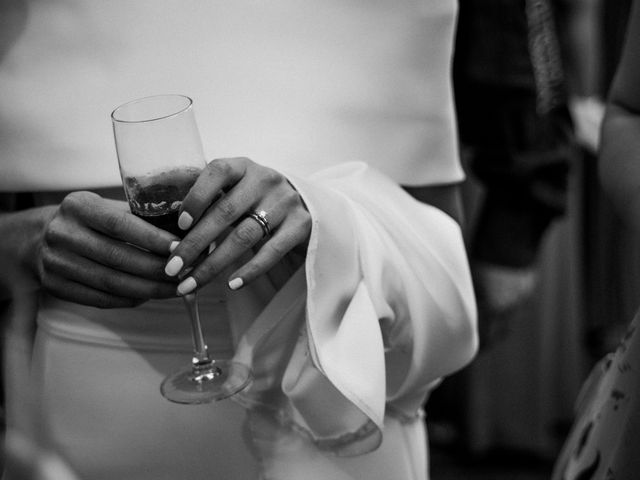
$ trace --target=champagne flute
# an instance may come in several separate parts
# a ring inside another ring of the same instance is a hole
[[[204,153],[193,110],[193,101],[187,96],[170,94],[146,97],[123,104],[114,110],[111,115],[117,154],[124,190],[132,213],[154,225],[182,237],[187,233],[178,228],[177,220],[182,201],[206,164]],[[206,403],[226,398],[244,389],[252,379],[248,366],[228,360],[213,359],[209,356],[199,316],[196,292],[182,296],[191,323],[193,350],[192,364],[168,376],[161,385],[161,394],[172,402],[187,404]]]

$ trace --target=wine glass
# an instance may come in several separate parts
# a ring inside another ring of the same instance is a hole
[[[147,97],[131,101],[116,108],[111,115],[119,166],[125,193],[132,213],[154,225],[182,237],[187,233],[178,228],[178,216],[182,201],[206,164],[204,153],[195,118],[192,99],[182,95],[167,94]],[[161,394],[172,402],[187,404],[198,404],[226,398],[244,389],[251,381],[251,372],[246,365],[228,360],[212,359],[209,355],[203,333],[198,311],[197,296],[195,292],[183,296],[192,329],[193,355],[191,365],[168,376],[161,385]]]

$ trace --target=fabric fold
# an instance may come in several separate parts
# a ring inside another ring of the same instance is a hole
[[[352,162],[325,170],[308,179],[288,177],[305,201],[313,220],[312,231],[304,267],[284,285],[272,285],[272,296],[262,287],[262,297],[256,293],[257,286],[230,295],[230,302],[243,305],[262,304],[254,318],[237,318],[236,327],[241,324],[236,358],[251,364],[256,374],[254,385],[237,399],[249,406],[271,409],[283,423],[305,433],[318,447],[342,455],[358,455],[374,449],[381,443],[385,413],[408,419],[416,417],[434,384],[470,361],[477,349],[475,301],[461,231],[455,221],[439,210],[416,201],[388,178],[361,163]]]

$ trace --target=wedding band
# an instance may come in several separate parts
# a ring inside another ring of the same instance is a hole
[[[260,226],[263,232],[263,238],[271,234],[271,229],[268,221],[266,217],[267,213],[263,210],[258,211],[253,211],[247,215],[248,217],[256,221]]]

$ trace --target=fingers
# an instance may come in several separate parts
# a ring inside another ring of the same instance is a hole
[[[165,255],[169,252],[170,244],[178,238],[173,235],[154,226],[132,214],[128,209],[126,203],[105,199],[91,192],[75,192],[65,197],[60,206],[61,216],[74,218],[93,229],[115,239],[127,242],[157,254]]]
[[[173,252],[166,269],[167,274],[175,276],[186,267],[192,266],[198,257],[207,251],[212,243],[245,215],[246,211],[266,193],[264,188],[259,184],[260,175],[247,175],[247,170],[253,163],[242,158],[213,160],[198,179],[183,202],[179,223],[181,228],[190,230]],[[192,218],[198,221],[190,228]],[[226,193],[220,194],[223,188],[227,189]]]
[[[261,275],[265,274],[274,267],[290,252],[299,245],[308,241],[308,233],[304,233],[310,231],[310,218],[301,220],[301,225],[293,225],[294,221],[290,220],[292,226],[281,226],[277,234],[267,240],[256,253],[247,263],[230,275],[229,286],[232,290],[236,290],[249,283]]]
[[[208,207],[217,201],[225,190],[234,185],[244,177],[246,170],[248,159],[242,158],[211,160],[198,178],[183,201],[179,221],[179,227],[183,230],[189,229],[193,223],[201,218]],[[223,223],[228,218],[233,218],[236,214],[231,202],[221,204],[218,211]]]
[[[256,249],[255,255],[230,277],[229,287],[235,290],[249,283],[262,274],[266,273],[285,257],[294,247],[307,243],[311,228],[311,218],[299,200],[293,209],[289,207],[293,200],[282,202],[266,216],[271,235],[265,237],[265,231],[260,222],[248,216],[238,223],[209,255],[190,272],[188,277],[183,280],[178,287],[178,294],[186,294],[207,283],[240,259],[251,249]]]
[[[167,275],[182,278],[188,269],[190,275],[183,279],[177,289],[177,294],[186,294],[207,283],[252,250],[256,250],[255,255],[237,271],[231,280],[231,288],[238,288],[269,270],[295,247],[308,241],[311,228],[311,218],[298,193],[282,174],[243,158],[214,160],[200,177],[183,203],[181,227],[189,229],[188,233],[173,251],[165,269]],[[253,218],[249,216],[253,211],[268,211],[266,223],[259,217]],[[214,241],[218,246],[207,256],[209,247]],[[273,234],[264,242],[265,234]]]
[[[189,277],[183,280],[177,288],[178,294],[187,294],[198,286],[205,284],[224,270],[262,240],[264,236],[263,228],[254,219],[247,217],[241,221],[207,257],[189,273]]]
[[[106,200],[90,192],[77,192],[67,196],[45,228],[39,248],[38,267],[42,284],[49,292],[59,297],[83,304],[104,307],[114,307],[134,305],[151,298],[166,298],[175,296],[176,280],[164,274],[164,264],[169,253],[169,245],[177,238],[128,213],[126,203]]]
[[[110,293],[94,289],[54,274],[49,277],[47,289],[50,293],[63,300],[101,308],[122,308],[133,307],[143,303],[143,300],[121,297],[114,295]]]
[[[140,276],[144,278],[167,281],[168,277],[164,274],[164,267],[168,251],[161,255],[157,255],[134,246],[111,238],[98,232],[89,230],[78,225],[71,229],[59,219],[54,219],[45,233],[45,240],[47,247],[53,250],[71,251],[80,256],[116,270]]]
[[[43,257],[43,283],[49,290],[65,294],[65,297],[82,292],[89,296],[83,297],[76,297],[73,301],[86,304],[95,300],[93,298],[117,297],[139,303],[144,300],[152,298],[166,298],[175,296],[175,282],[169,279],[158,281],[143,278],[110,268],[83,257],[70,252],[60,252],[50,252]],[[71,282],[82,286],[83,288],[74,287],[72,292],[61,292],[60,280],[65,279],[64,284]]]

